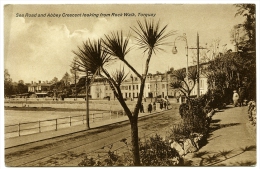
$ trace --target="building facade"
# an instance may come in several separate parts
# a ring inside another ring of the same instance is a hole
[[[168,73],[164,73],[148,74],[146,79],[143,96],[145,98],[165,98],[167,97],[172,98],[179,97],[183,94],[177,89],[173,89],[170,85],[170,83],[177,81],[177,79],[173,74],[173,72],[166,72]],[[110,87],[110,85],[105,80],[101,81],[99,80],[91,84],[90,94],[93,100],[94,99],[101,99],[108,98],[115,99],[114,94]],[[124,81],[123,82],[120,87],[121,87],[121,91],[124,99],[133,99],[138,97],[140,92],[140,87],[141,83],[139,78],[137,77],[130,77]],[[200,84],[199,82],[200,88],[200,95],[204,94],[208,91],[207,78],[200,71]],[[196,83],[193,89],[190,94],[190,96],[197,96],[197,85]],[[192,81],[189,81],[189,87],[191,88],[193,84],[192,85]],[[205,65],[200,65],[203,66],[207,66]]]
[[[171,74],[148,74],[145,83],[143,97],[146,98],[157,97],[164,98],[167,96],[172,95],[170,96],[175,96],[176,91],[175,89],[171,89],[169,83],[176,78]],[[120,87],[124,99],[131,99],[138,98],[139,96],[140,91],[141,83],[140,79],[137,77],[130,77],[123,82]],[[111,89],[109,84],[105,80],[103,81],[96,81],[91,84],[91,88],[90,92],[92,99],[103,99],[108,97],[113,98],[115,98],[114,95],[113,91]]]
[[[28,92],[39,93],[46,92],[50,91],[50,88],[51,84],[43,82],[43,84],[40,80],[38,83],[32,81],[31,84],[28,85]]]

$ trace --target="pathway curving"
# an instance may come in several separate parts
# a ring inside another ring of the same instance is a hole
[[[211,129],[210,135],[208,139],[208,143],[195,153],[192,161],[194,161],[193,165],[206,166],[256,166],[256,127],[249,123],[248,115],[247,111],[248,107],[230,107],[222,111],[216,112],[212,118]],[[197,161],[197,164],[194,162]]]

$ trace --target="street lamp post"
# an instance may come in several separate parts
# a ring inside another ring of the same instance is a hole
[[[77,99],[77,71],[79,68],[79,66],[76,66],[76,62],[74,65],[74,70],[75,68],[74,72],[75,70],[74,74],[74,78],[75,90],[75,102]]]
[[[130,76],[132,80],[132,89],[131,87],[132,93],[132,97],[131,95],[132,98],[132,102],[134,99],[134,93],[133,80],[133,75],[131,74]]]
[[[199,79],[200,75],[199,68],[199,35],[197,32],[197,99],[200,95],[200,86]]]
[[[184,40],[186,44],[185,47],[187,60],[186,69],[186,74],[187,84],[188,82],[188,48],[189,50],[188,45],[187,38],[185,33],[184,32],[183,36],[179,36],[175,38],[174,43],[174,45],[172,51],[173,54],[177,54],[178,50],[177,52],[177,48],[175,44],[176,40]]]
[[[166,70],[166,97],[168,100],[168,72]]]
[[[187,60],[186,69],[186,80],[187,84],[189,84],[188,73],[188,48],[189,50],[188,45],[187,38],[185,33],[184,32],[183,36],[179,36],[175,38],[174,43],[174,45],[172,51],[173,54],[177,54],[177,48],[175,44],[176,40],[184,40],[185,42],[185,47]]]
[[[205,49],[207,48],[199,47],[199,35],[197,32],[197,47],[195,48],[188,48],[188,46],[186,34],[185,34],[182,36],[180,36],[176,37],[175,41],[174,41],[174,45],[172,51],[173,54],[176,54],[177,52],[176,45],[175,47],[175,42],[178,39],[180,39],[185,40],[186,44],[186,48],[187,64],[186,71],[187,81],[188,83],[188,49],[197,49],[197,97],[201,96],[200,95],[200,88],[199,84],[200,86],[199,79],[200,75],[199,68],[199,49]]]
[[[197,32],[197,47],[195,48],[188,48],[191,49],[196,49],[197,51],[197,97],[201,96],[200,95],[200,82],[199,81],[200,77],[199,62],[199,49],[208,49],[206,48],[200,47],[199,44],[199,35]]]
[[[156,74],[155,78],[156,82],[156,88],[155,86],[156,90],[156,95],[155,102],[157,102],[157,80],[158,76]]]

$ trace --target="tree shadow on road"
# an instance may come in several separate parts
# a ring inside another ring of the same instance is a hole
[[[220,119],[215,119],[210,121],[212,122],[210,123],[217,123],[221,121]]]
[[[242,162],[238,162],[232,163],[232,166],[255,166],[256,164],[256,162],[250,161],[246,161]]]
[[[210,133],[219,129],[229,127],[240,125],[242,123],[230,123],[228,124],[211,124],[210,127],[209,131]]]

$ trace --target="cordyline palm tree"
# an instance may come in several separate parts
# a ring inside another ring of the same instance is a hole
[[[191,67],[188,71],[188,76],[189,82],[188,82],[185,80],[186,76],[186,71],[184,69],[176,70],[173,72],[173,76],[177,78],[177,81],[171,82],[170,85],[173,89],[177,89],[185,96],[187,100],[190,100],[190,96],[191,92],[194,88],[196,83],[197,75],[197,69],[195,67]],[[191,86],[189,85],[190,83],[192,84]]]
[[[155,51],[164,50],[160,47],[167,44],[166,39],[174,33],[172,32],[165,33],[167,25],[160,29],[159,28],[159,22],[155,23],[153,21],[149,21],[145,20],[144,24],[137,20],[138,26],[131,28],[136,34],[135,38],[140,49],[142,49],[144,53],[148,52],[148,56],[146,60],[145,71],[143,75],[139,74],[136,70],[126,59],[126,55],[130,52],[132,48],[128,47],[130,36],[130,34],[128,34],[125,39],[122,32],[113,32],[109,35],[105,35],[105,38],[95,43],[88,42],[83,44],[83,49],[79,48],[79,52],[73,52],[80,58],[81,62],[79,64],[87,70],[92,72],[95,75],[97,71],[107,80],[115,96],[120,103],[129,119],[131,127],[131,138],[133,158],[133,164],[136,166],[140,165],[139,145],[138,130],[138,115],[142,100],[144,90],[144,86],[149,67],[150,60],[154,52],[155,55]],[[141,85],[139,94],[136,106],[132,113],[125,102],[121,91],[120,86],[127,76],[128,75],[124,72],[124,68],[121,70],[117,70],[113,73],[108,72],[105,65],[111,63],[115,59],[116,59],[124,63],[141,81]]]
[[[78,68],[78,71],[85,72],[86,74],[86,101],[87,106],[86,119],[86,124],[88,130],[89,128],[89,114],[88,91],[90,87],[90,85],[94,80],[96,75],[99,75],[101,70],[103,66],[111,60],[111,58],[107,53],[102,50],[101,41],[102,40],[92,41],[89,39],[88,41],[83,43],[83,47],[78,47],[78,51],[73,51],[73,52],[79,59],[75,61],[75,66],[79,67]],[[88,78],[91,76],[92,74],[92,78]]]

